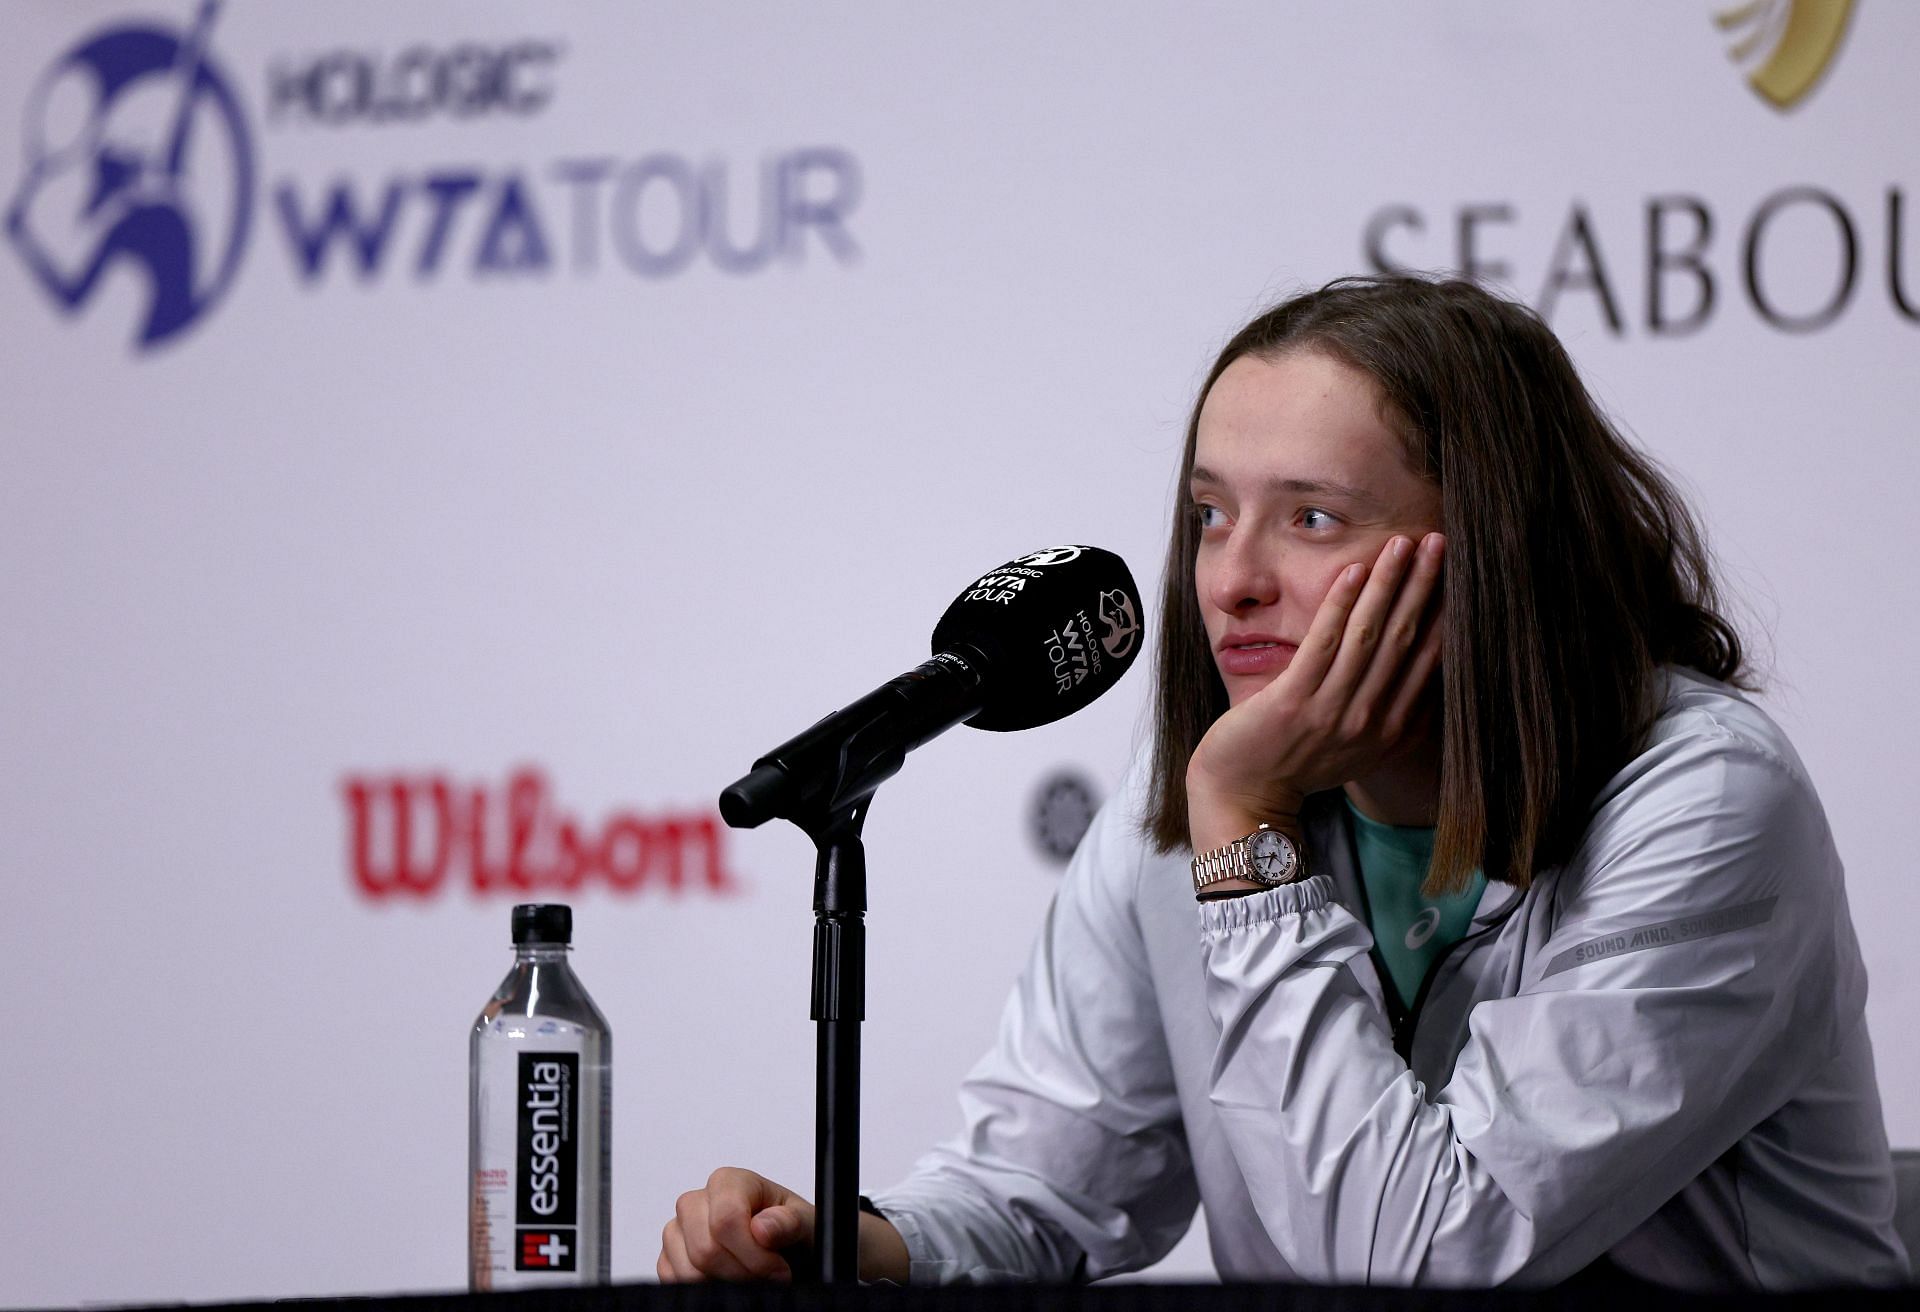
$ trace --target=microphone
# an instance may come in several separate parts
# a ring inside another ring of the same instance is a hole
[[[753,769],[722,792],[718,806],[728,826],[751,829],[772,818],[817,819],[866,797],[902,766],[905,754],[962,721],[988,731],[1006,732],[1045,725],[1078,711],[1116,684],[1142,647],[1139,594],[1125,563],[1110,551],[1072,544],[1031,552],[982,575],[959,594],[933,629],[932,658],[824,719],[755,761]]]

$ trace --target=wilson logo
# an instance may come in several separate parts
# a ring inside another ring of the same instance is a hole
[[[619,810],[594,828],[555,806],[545,774],[528,766],[513,773],[503,788],[459,785],[443,774],[377,776],[349,775],[342,784],[348,823],[348,857],[353,885],[367,899],[430,898],[451,884],[464,883],[474,894],[524,895],[601,886],[622,894],[657,888],[675,896],[687,892],[730,895],[742,887],[728,866],[724,847],[727,831],[716,812],[699,811],[647,816]]]

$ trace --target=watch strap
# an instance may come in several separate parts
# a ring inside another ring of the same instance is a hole
[[[1212,890],[1213,885],[1236,878],[1260,884],[1263,889],[1282,886],[1306,878],[1305,861],[1299,843],[1288,834],[1262,822],[1254,831],[1219,848],[1195,855],[1190,863],[1196,896],[1210,892],[1245,892],[1253,890]],[[1252,846],[1255,840],[1270,833],[1286,847],[1292,858],[1289,871],[1283,879],[1270,879],[1262,876],[1255,867],[1252,855]]]

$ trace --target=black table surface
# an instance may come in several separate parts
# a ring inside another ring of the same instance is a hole
[[[1843,1307],[1913,1311],[1920,1306],[1917,1289],[1804,1291],[1784,1294],[1690,1294],[1637,1283],[1593,1284],[1538,1290],[1446,1290],[1251,1284],[1010,1285],[928,1288],[880,1286],[829,1289],[818,1285],[662,1285],[635,1283],[599,1287],[474,1294],[454,1292],[199,1305],[227,1309],[363,1312],[391,1308],[396,1312],[817,1312],[834,1307],[883,1312],[1269,1312],[1463,1312],[1469,1309],[1503,1312],[1658,1312],[1663,1309],[1773,1308],[1798,1312]]]

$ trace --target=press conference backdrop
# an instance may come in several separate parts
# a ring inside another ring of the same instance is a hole
[[[923,658],[932,622],[963,583],[1013,554],[1065,541],[1110,546],[1154,593],[1185,412],[1212,352],[1263,301],[1375,266],[1469,270],[1543,310],[1603,401],[1694,495],[1770,676],[1766,703],[1792,732],[1822,792],[1847,865],[1892,1138],[1920,1143],[1911,821],[1914,768],[1920,269],[1911,77],[1920,7],[1886,1],[1137,5],[269,4],[12,3],[0,52],[0,824],[8,1017],[0,1075],[0,1302],[203,1299],[445,1287],[464,1278],[467,1027],[508,964],[508,908],[531,897],[575,905],[578,969],[615,1028],[614,1273],[648,1277],[674,1197],[729,1162],[811,1189],[810,845],[790,828],[725,831],[713,800],[763,749]],[[960,730],[921,750],[873,806],[864,1177],[879,1187],[958,1124],[953,1088],[986,1043],[1077,832],[1144,736],[1145,670],[1075,719],[1014,737]],[[1199,1225],[1161,1272],[1209,1271]]]

